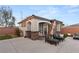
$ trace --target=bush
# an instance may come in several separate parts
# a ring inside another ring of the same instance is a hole
[[[0,40],[8,39],[13,38],[11,35],[1,35],[0,38]]]
[[[66,34],[64,34],[64,38],[68,37],[68,35]]]
[[[16,28],[16,34],[19,38],[20,36],[20,32],[19,28]]]

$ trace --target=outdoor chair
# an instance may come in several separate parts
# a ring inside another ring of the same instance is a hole
[[[53,35],[49,35],[51,36],[46,36],[45,42],[47,42],[51,44],[54,44],[56,47],[59,43],[59,40],[53,38]]]
[[[58,40],[61,41],[59,42],[64,41],[64,37],[61,37],[60,34],[53,34],[53,38]]]

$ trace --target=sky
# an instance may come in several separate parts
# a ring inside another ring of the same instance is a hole
[[[42,17],[49,19],[56,19],[63,22],[65,25],[70,25],[74,24],[79,23],[79,5],[10,5],[8,6],[12,9],[13,13],[13,17],[14,15],[16,19],[16,25],[19,25],[17,23],[29,16],[33,15],[32,14]],[[1,4],[0,8],[2,6]],[[7,6],[7,5],[6,4],[6,6]]]

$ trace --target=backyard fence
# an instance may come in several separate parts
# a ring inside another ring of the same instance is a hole
[[[19,34],[19,30],[16,30],[19,28],[13,27],[0,27],[0,35],[15,35]]]

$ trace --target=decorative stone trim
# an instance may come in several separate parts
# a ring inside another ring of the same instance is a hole
[[[33,31],[35,32],[31,32],[31,39],[35,40],[39,38],[39,32],[37,31]]]
[[[31,38],[31,31],[26,31],[25,37]]]

